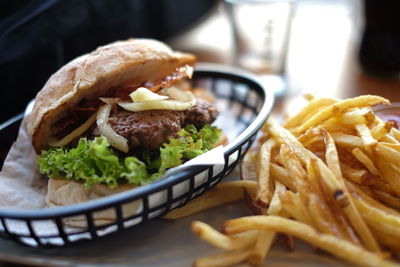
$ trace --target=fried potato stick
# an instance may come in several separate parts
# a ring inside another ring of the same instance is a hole
[[[272,198],[273,192],[273,182],[270,176],[270,172],[271,150],[275,146],[276,142],[271,138],[265,142],[261,147],[258,156],[258,165],[257,178],[258,176],[257,183],[258,184],[257,191],[257,195],[256,197],[258,204],[264,207],[268,207],[269,204]]]
[[[257,241],[253,249],[249,254],[248,259],[249,263],[254,265],[258,265],[262,263],[263,262],[271,247],[273,242],[276,235],[277,234],[273,231],[267,230],[259,230]]]
[[[342,100],[328,106],[320,111],[316,113],[295,129],[295,134],[301,134],[306,130],[310,128],[318,125],[330,118],[343,112],[349,109],[359,107],[366,107],[381,104],[390,105],[390,102],[388,100],[378,96],[368,95],[364,95],[358,97]]]
[[[361,214],[369,226],[373,228],[377,227],[383,231],[390,235],[400,243],[400,217],[395,216],[387,213],[380,209],[368,204],[360,199],[356,199],[355,202],[356,205]]]
[[[350,191],[354,196],[354,198],[359,199],[360,199],[367,204],[387,213],[397,217],[400,218],[400,212],[396,210],[386,206],[372,197],[368,194],[352,183],[350,182],[346,182],[347,185]]]
[[[368,110],[361,109],[359,108],[355,108],[357,109],[352,109],[343,113],[340,117],[340,122],[346,125],[351,126],[358,124],[365,124],[367,121],[366,116],[367,118]],[[374,115],[372,119],[370,115],[368,115],[369,120],[374,119]]]
[[[396,140],[400,142],[400,131],[397,129],[393,127],[392,128],[390,132]]]
[[[295,127],[302,123],[307,119],[313,114],[318,111],[322,108],[329,106],[337,102],[338,100],[331,98],[315,98],[317,99],[312,99],[304,108],[295,115],[289,119],[287,121],[284,126],[287,128],[290,128]]]
[[[332,173],[337,179],[342,180],[342,173],[341,171],[339,158],[335,143],[333,139],[329,133],[325,130],[321,128],[321,133],[323,134],[324,138],[324,142],[326,146],[325,151],[325,159],[328,167],[331,171]]]
[[[331,134],[334,140],[337,145],[349,148],[363,148],[363,144],[362,140],[359,136],[346,134],[341,132],[335,132]]]
[[[324,234],[317,231],[311,227],[303,223],[280,217],[271,215],[269,216],[251,216],[235,219],[225,222],[223,229],[224,232],[229,235],[251,230],[260,229],[269,230],[289,234],[304,240],[345,260],[364,266],[398,266],[397,264],[383,259],[382,255],[380,254],[370,252],[362,247],[356,246],[349,242],[328,234]]]
[[[287,187],[291,190],[295,192],[296,192],[296,187],[294,184],[293,180],[289,175],[286,169],[274,163],[270,163],[270,169],[271,175],[273,179],[278,181]]]
[[[242,199],[243,197],[243,188],[249,191],[256,191],[256,182],[252,181],[247,181],[241,180],[239,181],[223,182],[218,184],[213,188],[205,193],[201,196],[191,201],[183,207],[175,209],[166,214],[163,219],[169,220],[173,220],[189,216],[198,212]]]
[[[257,240],[259,236],[259,231],[255,230],[256,231],[249,231],[236,235],[227,236],[221,233],[213,228],[209,225],[199,221],[194,221],[192,224],[192,231],[201,239],[219,248],[229,250],[233,250],[245,248],[254,245]]]
[[[348,199],[348,205],[342,206],[344,212],[349,220],[350,223],[361,239],[367,248],[375,252],[379,252],[381,251],[380,247],[378,243],[367,226],[359,212],[354,204],[352,199],[344,182],[340,167],[340,163],[338,155],[334,141],[330,134],[324,130],[322,130],[324,137],[324,141],[326,145],[326,159],[328,167],[332,172],[342,185],[343,191],[343,195]]]
[[[375,179],[373,179],[366,169],[357,169],[350,167],[347,163],[343,162],[344,163],[340,163],[341,169],[345,178],[357,184],[362,185],[369,185],[373,184]]]
[[[266,127],[269,133],[275,136],[290,147],[299,159],[305,164],[311,159],[314,159],[321,175],[321,177],[328,189],[328,193],[334,196],[335,199],[343,209],[346,214],[354,226],[361,227],[355,230],[363,233],[363,240],[367,240],[368,246],[375,251],[380,250],[377,244],[366,227],[354,206],[350,201],[347,193],[342,181],[339,181],[337,177],[334,176],[330,170],[322,161],[322,160],[306,149],[302,145],[290,132],[273,122],[269,122]]]
[[[279,138],[282,142],[290,147],[298,158],[301,160],[304,165],[306,165],[308,161],[313,158],[317,161],[318,165],[325,171],[329,171],[330,175],[332,175],[329,170],[327,166],[323,163],[321,159],[308,150],[298,141],[294,135],[287,130],[280,126],[276,122],[270,121],[266,123],[266,128],[268,133]],[[332,179],[328,179],[326,182],[328,186],[332,192],[342,191],[342,187],[340,183],[333,177]]]
[[[207,257],[197,259],[192,266],[197,267],[218,267],[234,265],[244,261],[249,257],[250,251],[249,249],[246,249],[242,250],[236,251],[231,251]]]
[[[272,231],[268,231],[260,230],[258,238],[256,243],[254,247],[249,256],[248,260],[250,264],[257,265],[261,264],[263,262],[271,247],[274,239],[275,239],[276,233]],[[282,204],[280,200],[280,194],[285,191],[286,191],[286,187],[278,181],[275,181],[275,188],[273,196],[267,211],[266,213],[272,215],[278,215],[282,214]]]
[[[368,229],[352,203],[350,202],[348,194],[342,181],[338,180],[338,178],[334,176],[330,170],[322,161],[322,160],[306,149],[302,145],[290,132],[273,122],[270,122],[266,128],[269,133],[275,136],[290,147],[299,159],[306,164],[311,159],[315,159],[321,176],[329,191],[328,192],[333,195],[348,217],[353,226],[357,227],[356,231],[360,234],[362,239],[372,251],[380,251],[379,246]]]
[[[350,226],[344,218],[344,216],[341,211],[340,208],[335,206],[335,202],[332,197],[330,198],[325,193],[324,195],[323,185],[320,184],[321,180],[320,174],[319,174],[317,169],[315,160],[310,160],[307,165],[307,171],[309,179],[315,189],[315,193],[318,197],[318,199],[314,197],[310,198],[310,202],[309,203],[310,207],[309,209],[315,224],[319,225],[319,229],[324,232],[332,234],[340,238],[343,238],[355,244],[360,244],[359,240],[356,237]]]
[[[384,142],[386,143],[381,143],[388,147],[393,149],[399,152],[400,152],[400,144],[398,143],[394,144],[396,143],[390,143]]]
[[[358,161],[359,161],[373,174],[377,176],[379,176],[381,175],[379,170],[376,167],[374,163],[362,150],[358,148],[354,148],[352,151],[352,153]]]
[[[281,183],[279,181],[275,181],[275,188],[273,197],[267,211],[267,214],[273,215],[277,215],[281,213],[282,209],[282,204],[280,200],[280,194],[286,191],[286,187]]]
[[[372,148],[374,148],[377,144],[378,143],[376,139],[374,139],[368,127],[364,124],[356,124],[355,127],[361,138],[364,146],[365,150],[369,152],[372,152]]]
[[[380,201],[391,207],[395,208],[399,210],[400,210],[400,199],[384,191],[378,190],[373,190],[372,193],[374,197],[375,198]]]
[[[371,129],[371,133],[372,137],[378,140],[382,139],[384,136],[390,132],[393,126],[393,124],[392,122],[380,121],[376,126]]]
[[[393,238],[389,233],[389,235],[381,231],[382,230],[378,227],[374,227],[373,230],[375,236],[377,236],[378,241],[382,243],[386,246],[390,248],[390,249],[397,258],[399,258],[400,256],[400,244],[398,240],[394,239]]]
[[[400,161],[400,152],[397,151],[383,144],[378,143],[375,149],[377,166],[380,171],[382,175],[383,180],[390,184],[392,188],[396,193],[398,195],[400,195],[400,170],[395,167]]]

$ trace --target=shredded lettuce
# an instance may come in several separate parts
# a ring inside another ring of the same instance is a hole
[[[168,143],[164,144],[160,151],[144,151],[139,155],[129,156],[121,159],[112,148],[105,137],[97,137],[91,141],[81,137],[76,148],[51,148],[42,152],[37,161],[41,173],[51,178],[59,178],[64,177],[69,180],[78,180],[84,182],[86,187],[90,187],[96,184],[105,184],[112,188],[117,187],[120,182],[127,182],[133,184],[142,185],[161,178],[167,169],[177,166],[209,150],[218,140],[221,132],[218,128],[207,125],[198,130],[193,125],[189,125],[178,133],[178,138],[171,138]]]

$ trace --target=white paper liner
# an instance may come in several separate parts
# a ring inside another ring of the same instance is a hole
[[[43,208],[45,204],[45,196],[47,192],[47,179],[43,178],[39,172],[38,167],[35,161],[36,154],[26,130],[26,119],[24,119],[21,124],[17,139],[13,144],[4,163],[2,171],[0,173],[0,207],[4,208],[21,209],[34,209]]]

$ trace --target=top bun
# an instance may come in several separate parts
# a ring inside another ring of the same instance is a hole
[[[124,41],[119,41],[98,48],[94,51],[77,58],[72,61],[53,74],[36,97],[34,106],[27,123],[28,132],[31,137],[34,148],[38,152],[47,147],[47,141],[51,134],[51,126],[64,115],[72,107],[84,98],[92,99],[106,94],[110,88],[124,84],[134,84],[139,86],[148,81],[157,81],[171,73],[181,66],[194,64],[195,56],[191,54],[176,52],[166,45],[158,41],[149,39],[131,39]]]

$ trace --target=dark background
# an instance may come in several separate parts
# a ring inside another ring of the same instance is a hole
[[[359,62],[362,69],[366,74],[383,78],[400,78],[400,0],[363,0],[364,7],[363,11],[365,23],[362,35],[362,38],[359,51]]]
[[[216,0],[67,0],[14,0],[14,1],[0,1],[0,71],[2,104],[0,108],[0,123],[23,111],[26,105],[36,94],[40,90],[51,74],[75,57],[93,50],[99,46],[115,41],[135,37],[145,37],[158,39],[164,41],[178,34],[192,26],[204,18],[215,5]]]

